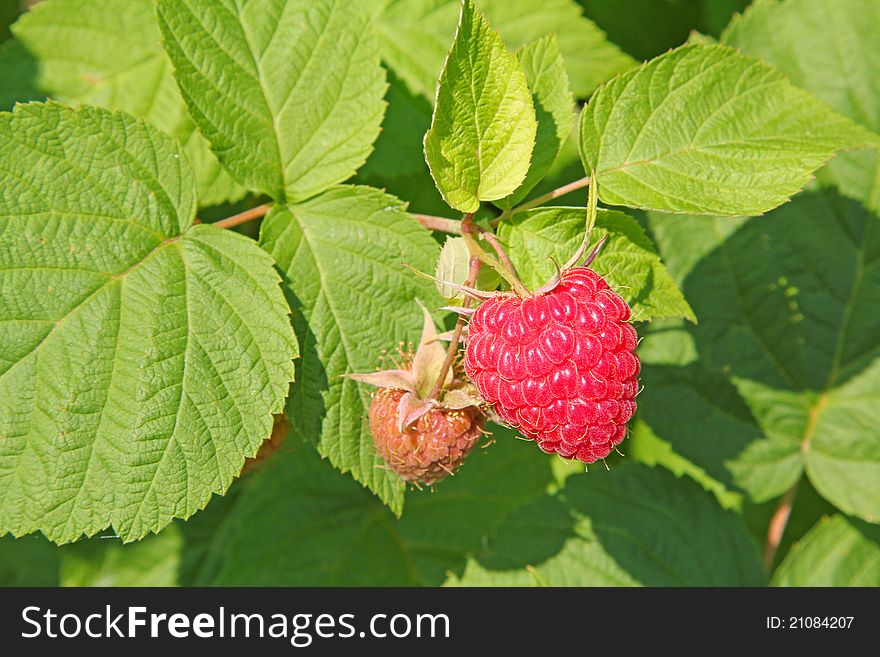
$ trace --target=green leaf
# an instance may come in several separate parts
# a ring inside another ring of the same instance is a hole
[[[17,40],[11,39],[0,44],[0,111],[11,109],[18,102],[27,102],[33,100],[42,100],[46,99],[46,94],[39,91],[35,85],[37,62]]]
[[[734,20],[721,36],[723,43],[766,61],[786,73],[793,84],[808,90],[825,101],[837,111],[872,129],[880,128],[880,82],[875,74],[880,68],[880,53],[873,47],[880,32],[880,6],[873,0],[848,0],[846,11],[838,11],[840,5],[833,0],[756,0],[743,15]],[[822,43],[823,47],[817,48],[816,43]]]
[[[880,301],[880,219],[856,202],[829,190],[804,194],[762,219],[750,219],[724,239],[717,230],[726,220],[651,216],[651,228],[682,222],[687,229],[669,232],[654,231],[663,254],[684,279],[682,287],[700,322],[698,326],[679,329],[689,335],[700,363],[691,355],[684,363],[650,343],[655,339],[650,333],[640,348],[645,387],[653,393],[639,397],[640,417],[663,439],[725,483],[734,483],[760,502],[779,494],[805,472],[819,492],[844,512],[875,522],[880,516],[880,351],[880,320],[873,310]],[[675,261],[677,252],[696,244],[703,255],[685,268]]]
[[[123,540],[134,540],[201,509],[214,493],[223,494],[273,426],[271,414],[281,410],[293,372],[296,344],[271,259],[246,237],[206,225],[192,226],[196,203],[193,174],[175,142],[145,122],[90,106],[74,110],[53,103],[19,105],[13,113],[0,113],[0,390],[0,530],[18,535],[40,530],[56,543],[69,542],[112,526]]]
[[[431,123],[432,106],[425,96],[434,99],[437,81],[449,44],[454,36],[459,4],[453,0],[428,1],[418,7],[417,0],[391,0],[382,16],[383,55],[386,64],[391,65],[386,46],[395,47],[400,43],[401,53],[412,60],[413,66],[421,66],[427,60],[421,55],[433,38],[428,32],[441,15],[449,17],[440,21],[444,26],[436,40],[436,65],[429,73],[423,89],[418,94],[408,89],[396,67],[392,66],[389,76],[390,87],[386,99],[389,105],[375,151],[359,171],[357,182],[383,188],[410,203],[410,211],[442,215],[449,210],[432,181],[421,146],[421,140]],[[537,24],[535,17],[545,18],[550,15],[543,10],[522,20],[511,14],[507,24],[513,30],[521,29],[524,43],[542,35],[533,29]],[[505,20],[505,9],[513,9],[519,4],[518,0],[510,4],[489,2],[490,23],[496,26]],[[559,183],[544,189],[543,181],[541,192],[557,187],[582,174],[576,147],[572,148],[572,168]],[[577,23],[576,21],[559,19],[559,25],[548,31],[557,33]],[[579,39],[570,39],[568,49],[583,54]],[[538,135],[549,126],[547,121],[538,121]],[[375,0],[375,5],[383,5],[385,0]],[[570,133],[566,145],[573,144]],[[384,24],[393,19],[394,26]],[[567,17],[567,10],[558,16]],[[406,39],[412,30],[412,40]],[[518,45],[508,40],[508,46]],[[571,4],[568,0],[560,4]]]
[[[317,444],[318,450],[342,471],[348,471],[399,514],[403,504],[403,481],[387,468],[376,451],[365,422],[371,397],[368,387],[340,375],[374,370],[384,350],[393,350],[400,342],[417,341],[422,325],[422,312],[413,301],[417,297],[430,308],[441,305],[433,285],[404,269],[403,262],[421,271],[432,271],[438,256],[438,246],[428,231],[407,214],[400,200],[368,187],[340,186],[300,205],[278,206],[263,220],[260,243],[272,255],[282,271],[303,353],[288,409],[298,433]]]
[[[687,363],[683,353],[667,348],[674,332],[686,333],[685,329],[675,330],[662,326],[654,333],[648,330],[640,347],[639,354],[643,364],[641,378],[645,391],[639,398],[639,417],[648,425],[655,436],[669,443],[676,453],[684,457],[726,488],[747,492],[753,500],[760,502],[777,497],[798,480],[803,471],[803,462],[798,450],[799,438],[764,433],[764,429],[730,378],[697,363]]]
[[[407,201],[411,211],[435,215],[448,213],[448,207],[436,187],[425,160],[423,142],[424,135],[430,127],[432,116],[432,105],[424,96],[414,95],[394,73],[389,71],[389,89],[386,95],[388,107],[382,126],[382,130],[375,144],[375,149],[352,183],[369,185],[384,189],[389,193]]]
[[[648,229],[658,246],[664,263],[678,285],[682,286],[697,264],[715,251],[728,238],[747,222],[749,218],[737,217],[714,218],[703,215],[679,215],[672,217],[664,213],[655,212],[645,214]]]
[[[467,245],[463,238],[449,236],[442,247],[435,272],[437,290],[441,297],[452,303],[460,303],[463,299],[463,295],[452,287],[445,285],[440,281],[456,283],[462,285],[466,282],[469,272],[470,257]],[[484,290],[496,290],[502,280],[496,271],[488,267],[481,267],[477,280],[476,288]]]
[[[24,9],[23,4],[18,0],[0,0],[0,43],[5,42],[11,35],[9,27]]]
[[[602,82],[633,65],[634,61],[606,38],[604,33],[591,21],[585,18],[574,0],[480,0],[479,7],[510,48],[517,48],[542,37],[555,34],[562,52],[573,90],[578,97],[586,97]],[[432,98],[449,44],[453,40],[460,0],[371,0],[380,17],[382,58],[407,84],[413,92]]]
[[[572,127],[574,102],[561,54],[554,35],[524,46],[518,53],[533,100],[537,121],[536,139],[530,167],[526,178],[517,190],[498,204],[502,209],[510,209],[524,199],[533,188],[549,171],[559,155]]]
[[[481,201],[501,199],[516,190],[525,178],[535,143],[536,125],[535,111],[522,67],[470,0],[463,0],[458,30],[439,81],[433,121],[424,141],[426,159],[438,188],[449,205],[463,212],[476,212]]]
[[[177,574],[180,565],[183,540],[177,527],[172,526],[135,544],[124,545],[119,541],[96,539],[85,541],[63,548],[60,575],[60,585],[68,587],[165,587],[176,586],[178,582]]]
[[[462,285],[467,281],[469,272],[470,254],[464,238],[449,236],[446,240],[441,250],[435,273],[437,291],[443,298],[450,302],[457,302],[463,300],[463,295],[453,288],[443,282],[450,282]]]
[[[607,235],[608,239],[599,255],[591,266],[608,280],[630,304],[635,319],[644,321],[661,317],[683,317],[695,322],[693,312],[661,262],[650,240],[636,221],[621,212],[599,209],[595,228],[590,237],[591,246],[595,246],[601,238]],[[534,290],[547,282],[556,271],[555,263],[564,263],[576,252],[582,241],[585,228],[586,212],[585,208],[542,208],[516,214],[499,224],[499,237],[509,249],[509,254],[521,278],[527,287]]]
[[[650,59],[682,44],[695,34],[695,30],[717,36],[730,20],[732,14],[745,8],[751,0],[659,0],[615,0],[611,2],[604,0],[578,0],[583,7],[585,15],[607,33],[609,39],[638,60]]]
[[[848,587],[852,586],[873,587],[880,586],[880,527],[839,515],[822,520],[792,548],[773,576],[771,583],[776,586]]]
[[[829,386],[845,381],[846,383],[830,389],[819,397],[811,410],[816,419],[805,456],[807,472],[817,490],[840,509],[849,514],[858,516],[872,522],[880,522],[880,364],[875,343],[868,355],[875,359],[870,366],[856,376],[852,376],[853,370],[839,366],[829,374]],[[874,280],[862,284],[869,289],[852,305],[865,303],[873,307],[878,300],[877,271],[874,267]],[[840,349],[839,363],[845,358],[854,340],[847,339],[849,330],[844,325],[841,340],[847,340]]]
[[[550,459],[538,453],[534,446],[515,439],[509,430],[497,430],[497,442],[486,449],[475,449],[462,469],[432,490],[408,493],[406,512],[400,520],[376,502],[375,498],[351,480],[341,476],[307,446],[299,445],[277,455],[259,474],[244,481],[242,495],[217,532],[206,559],[206,575],[198,580],[197,585],[378,586],[441,585],[450,570],[460,571],[468,554],[482,552],[486,535],[507,514],[526,501],[542,494],[551,479]]]
[[[175,525],[183,537],[183,546],[177,573],[177,585],[185,587],[194,586],[199,578],[206,577],[212,572],[215,565],[206,558],[209,550],[219,532],[218,530],[237,501],[244,482],[249,480],[246,472],[243,478],[236,481],[224,497],[216,498],[203,511],[186,521],[177,521]]]
[[[645,422],[636,419],[632,425],[627,440],[626,456],[630,459],[653,467],[660,466],[673,472],[677,476],[688,476],[702,486],[705,490],[714,494],[718,502],[723,508],[741,512],[743,508],[743,495],[737,491],[732,490],[716,479],[694,462],[684,457],[678,452],[674,451],[669,443],[659,438]],[[760,526],[759,535],[762,540],[769,516]],[[748,525],[752,517],[744,517]],[[648,394],[643,390],[642,395]],[[819,498],[823,503],[828,504]]]
[[[365,161],[378,134],[384,111],[385,80],[372,21],[351,3],[340,0],[298,0],[249,3],[238,0],[158,0],[157,9],[165,46],[175,66],[175,73],[193,117],[231,173],[249,189],[268,194],[279,201],[300,201],[350,177]]]
[[[45,0],[22,17],[14,26],[16,40],[6,45],[0,59],[0,88],[4,89],[1,109],[10,109],[15,101],[43,100],[47,97],[70,104],[92,104],[145,118],[181,142],[196,174],[200,204],[208,205],[241,198],[245,191],[231,179],[211,152],[208,143],[195,128],[174,80],[170,62],[162,49],[151,0],[106,0],[97,5],[89,0]]]
[[[60,556],[56,547],[42,536],[35,535],[16,539],[10,535],[0,536],[0,587],[41,587],[58,586],[59,578]]]
[[[364,166],[357,173],[363,176],[374,176],[381,180],[411,175],[417,172],[424,172],[429,186],[433,187],[428,172],[424,156],[422,141],[425,133],[430,127],[432,111],[431,105],[424,97],[413,95],[393,72],[389,72],[389,86],[385,99],[388,106],[383,122],[382,131],[376,141],[374,150]]]
[[[857,0],[843,13],[829,2],[813,0],[800,2],[758,2],[726,31],[723,40],[778,67],[797,84],[817,95],[839,111],[871,130],[880,130],[880,62],[875,45],[880,35],[877,3]],[[880,517],[880,489],[876,484],[880,463],[880,438],[876,429],[876,407],[880,398],[876,361],[857,379],[827,399],[818,420],[807,463],[811,478],[819,491],[843,510],[876,522]],[[857,342],[857,351],[871,352],[870,341],[877,339],[876,324],[866,304],[876,303],[876,215],[862,224],[843,226],[862,246],[856,257],[857,273],[840,341],[841,360],[846,358],[845,342]],[[836,185],[844,195],[859,200],[876,214],[880,209],[880,151],[876,150],[842,154],[819,174],[822,180]],[[820,37],[825,48],[809,48]],[[865,496],[855,490],[861,483],[866,484]]]
[[[763,577],[757,551],[740,517],[718,506],[713,497],[690,480],[676,477],[667,471],[629,463],[607,472],[600,468],[587,474],[569,476],[563,489],[513,512],[490,538],[487,555],[470,561],[462,577],[451,580],[454,584],[470,586],[722,586],[761,585]]]
[[[783,2],[762,0],[755,3],[726,30],[722,38],[725,43],[764,60],[783,71],[794,84],[809,91],[861,125],[876,132],[880,131],[880,56],[875,45],[880,39],[880,6],[872,0],[851,0],[844,12],[832,0],[804,0]],[[876,183],[880,174],[880,151],[874,150],[841,154],[820,174],[823,179],[833,182],[845,195],[861,200],[875,211],[880,211],[880,187]]]
[[[542,37],[555,34],[564,59],[573,92],[580,98],[587,97],[604,81],[634,65],[635,61],[619,49],[594,23],[583,16],[581,10],[573,0],[481,0],[480,6],[489,20],[510,46],[516,48]]]
[[[370,0],[369,3],[378,22],[382,60],[406,86],[412,93],[431,100],[435,98],[437,81],[451,42],[454,37],[460,9],[460,0]]]
[[[600,199],[605,203],[671,212],[725,215],[759,215],[789,200],[838,149],[866,147],[880,143],[880,137],[863,129],[802,90],[792,86],[781,72],[726,47],[693,45],[676,49],[610,81],[595,94],[581,116],[580,150],[585,169],[597,171]]]

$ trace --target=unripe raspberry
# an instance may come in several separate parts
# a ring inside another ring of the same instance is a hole
[[[377,372],[346,375],[350,378],[378,387],[372,398],[369,413],[369,427],[377,450],[390,468],[406,481],[419,485],[433,485],[454,472],[462,464],[481,434],[485,419],[482,401],[473,385],[462,380],[460,366],[446,368],[446,350],[439,340],[434,324],[426,309],[422,308],[424,317],[422,338],[415,353],[401,351],[395,363],[396,368]]]
[[[401,430],[399,426],[399,414],[400,402],[406,391],[399,389],[380,388],[373,395],[369,413],[371,433],[378,451],[391,468],[406,481],[420,484],[433,485],[456,471],[471,451],[482,432],[484,416],[476,406],[453,410],[435,407],[423,414],[414,422]]]
[[[536,440],[542,450],[590,463],[607,456],[626,436],[627,423],[635,412],[640,364],[635,352],[638,335],[629,323],[630,309],[626,302],[608,286],[602,277],[586,267],[574,267],[563,272],[557,285],[527,298],[506,294],[486,300],[474,313],[469,325],[469,336],[464,364],[467,373],[484,399],[505,423],[517,428],[527,437]]]

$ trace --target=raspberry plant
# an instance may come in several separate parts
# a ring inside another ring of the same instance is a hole
[[[649,58],[605,9],[584,5],[607,25],[607,35],[571,0],[44,0],[17,19],[0,51],[0,535],[0,582],[87,584],[576,584],[727,585],[880,584],[880,359],[878,243],[880,115],[880,4],[875,0],[758,0],[728,23],[706,2],[705,34],[672,31]]]

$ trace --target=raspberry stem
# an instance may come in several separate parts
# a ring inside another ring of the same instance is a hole
[[[800,478],[785,492],[780,501],[769,524],[768,529],[764,555],[764,565],[767,572],[771,572],[773,566],[789,520],[800,483]],[[827,404],[828,394],[827,389],[819,397],[809,413],[808,420],[801,443],[801,452],[806,454],[821,414]]]
[[[490,231],[481,228],[480,233],[483,239],[492,246],[493,249],[504,266],[508,268],[512,272],[516,274],[515,267],[495,234]]]
[[[467,213],[461,221],[461,231],[469,250],[470,255],[477,258],[483,263],[496,270],[519,296],[525,298],[532,296],[530,291],[525,287],[518,277],[509,258],[494,235],[473,224],[473,213]],[[483,234],[499,255],[498,259],[481,247],[475,235],[480,233]]]
[[[229,229],[252,220],[265,216],[272,208],[272,204],[264,204],[223,219],[213,223],[214,227]]]
[[[457,220],[437,216],[422,214],[413,214],[419,223],[430,230],[452,234],[456,235],[461,234],[461,222]]]
[[[793,486],[786,491],[773,515],[769,524],[767,539],[764,555],[764,566],[767,573],[771,572],[775,561],[776,555],[782,540],[792,509],[799,485],[797,481]]]
[[[502,213],[499,217],[492,221],[493,226],[516,213],[526,211],[542,205],[547,202],[582,188],[589,186],[590,182],[590,177],[586,176],[536,197],[529,201]]]
[[[491,222],[493,226],[505,218],[515,213],[530,210],[558,197],[588,186],[590,182],[590,177],[584,177],[546,193],[503,213]],[[252,220],[265,216],[272,209],[272,204],[263,204],[223,219],[213,223],[213,225],[220,228],[229,229]],[[461,222],[449,218],[417,213],[413,215],[422,225],[431,230],[453,234],[462,234]]]
[[[452,334],[444,363],[441,367],[438,377],[427,399],[436,399],[442,388],[448,372],[457,355],[460,341],[464,325],[464,316],[459,316]],[[475,256],[471,256],[469,263],[469,272],[468,277],[465,283],[466,287],[473,287],[476,283],[482,263],[479,257]],[[469,308],[471,301],[471,297],[465,297],[462,304],[464,308]]]

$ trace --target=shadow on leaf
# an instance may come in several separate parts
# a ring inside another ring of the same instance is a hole
[[[880,344],[880,324],[871,311],[880,300],[880,278],[865,275],[865,264],[880,253],[880,233],[870,229],[878,219],[856,201],[827,190],[805,193],[764,217],[750,220],[695,266],[684,282],[685,295],[698,311],[700,324],[690,329],[703,362],[711,369],[774,387],[798,391],[820,391],[831,385],[840,385],[860,371],[869,363],[866,356]]]
[[[608,472],[600,470],[569,477],[564,488],[558,494],[550,494],[517,510],[504,521],[490,541],[488,553],[471,564],[460,582],[468,585],[525,584],[592,586],[629,585],[669,586],[758,585],[763,579],[756,549],[740,516],[719,507],[712,496],[688,478],[678,478],[664,469],[629,463]]]
[[[468,554],[484,552],[487,537],[506,515],[528,500],[540,496],[553,479],[549,459],[536,455],[534,446],[514,439],[507,430],[498,430],[496,443],[484,449],[476,448],[460,472],[440,483],[435,489],[409,493],[403,518],[398,519],[369,492],[349,478],[341,475],[309,446],[289,441],[282,450],[238,486],[238,498],[217,526],[194,583],[202,585],[314,586],[318,585],[383,586],[441,585],[450,573],[462,573]]]
[[[13,39],[0,43],[0,111],[10,111],[16,103],[23,103],[36,100],[43,100],[47,99],[47,94],[38,88],[38,63],[36,59],[24,45]]]
[[[671,337],[650,330],[643,346],[645,394],[639,398],[640,417],[663,439],[721,483],[747,491],[757,502],[779,495],[799,478],[805,464],[800,445],[808,440],[834,440],[831,429],[822,425],[823,414],[831,409],[827,401],[865,372],[878,353],[880,323],[874,310],[880,302],[880,277],[876,265],[880,251],[880,231],[876,230],[878,218],[858,202],[829,189],[806,192],[764,217],[750,219],[729,235],[723,230],[722,219],[655,216],[650,219],[672,269],[687,257],[678,255],[686,238],[700,245],[715,243],[701,259],[683,272],[685,295],[697,314],[699,325],[678,327],[678,340],[692,345],[691,349],[670,350]],[[664,222],[678,222],[683,229],[667,229]]]

